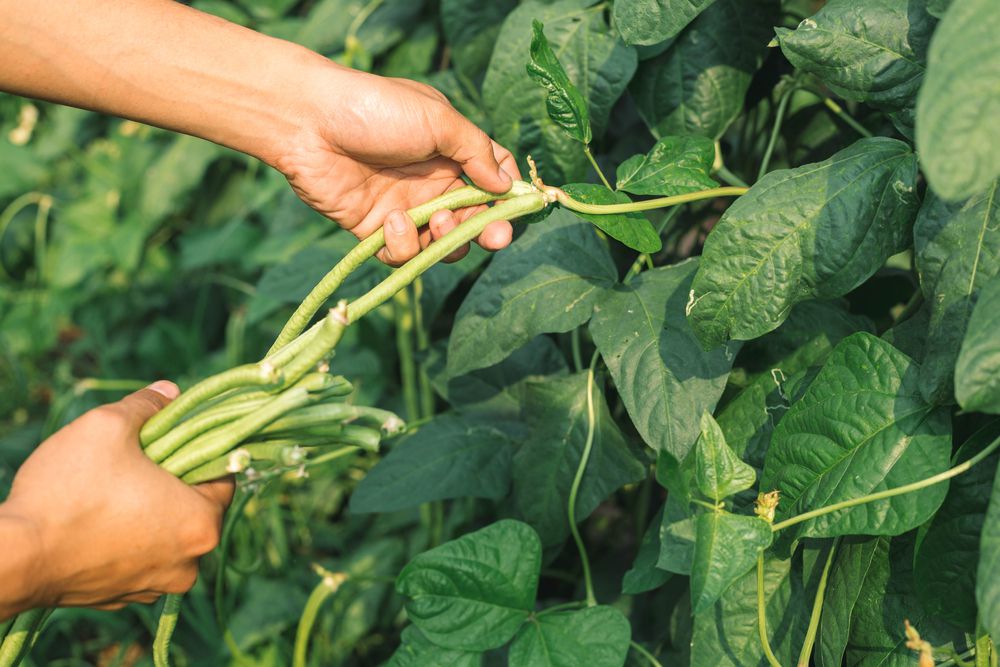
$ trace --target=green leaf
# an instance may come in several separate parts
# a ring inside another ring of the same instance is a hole
[[[544,34],[542,23],[535,19],[532,23],[533,35],[529,50],[530,58],[527,68],[529,76],[547,91],[546,108],[549,118],[559,126],[572,138],[586,145],[590,143],[592,135],[586,101],[569,78],[550,46]]]
[[[388,512],[415,506],[425,502],[453,498],[470,497],[500,499],[506,496],[510,486],[511,464],[513,445],[507,434],[489,424],[459,415],[445,413],[422,426],[414,434],[396,443],[391,450],[365,477],[352,494],[349,508],[356,513]]]
[[[888,538],[847,539],[840,544],[831,568],[824,598],[815,653],[818,667],[841,667],[850,636],[853,614],[870,573],[876,578],[878,570],[884,568],[888,542]]]
[[[620,285],[608,292],[599,303],[590,327],[594,342],[609,369],[631,419],[646,443],[658,451],[667,451],[680,460],[689,452],[699,433],[699,418],[702,412],[713,410],[724,389],[736,347],[719,347],[709,352],[702,350],[683,314],[698,260],[690,260],[674,266],[658,268],[641,273],[628,285]]]
[[[601,137],[608,123],[611,110],[632,77],[637,63],[636,52],[616,39],[606,24],[603,5],[594,6],[594,0],[560,0],[550,3],[531,0],[520,4],[504,21],[483,85],[483,96],[493,128],[493,138],[518,156],[531,155],[536,158],[542,178],[551,183],[564,183],[582,180],[588,172],[589,164],[577,140],[569,136],[548,115],[546,108],[547,91],[537,85],[525,69],[532,33],[532,25],[535,20],[544,23],[546,36],[571,81],[575,81],[585,98],[594,137]]]
[[[293,41],[313,50],[326,54],[342,51],[353,19],[367,7],[372,0],[319,0],[311,8],[307,19],[294,36]],[[424,3],[411,0],[383,0],[358,29],[357,38],[366,53],[371,57],[380,55],[402,40],[416,22]]]
[[[728,497],[752,487],[756,480],[756,473],[753,468],[740,460],[729,446],[719,425],[709,412],[704,411],[701,418],[701,434],[695,447],[696,463],[696,479],[699,490],[717,504]]]
[[[926,67],[926,52],[936,21],[926,10],[924,1],[880,0],[830,0],[813,16],[804,20],[794,30],[778,27],[775,31],[783,53],[794,66],[817,76],[836,94],[849,100],[864,101],[883,109],[899,110],[914,104]]]
[[[715,606],[694,617],[694,635],[691,640],[691,667],[768,667],[759,639],[756,566],[739,578],[725,591]],[[792,560],[781,560],[765,555],[763,596],[769,642],[781,665],[794,665],[806,633],[820,568],[814,567],[820,551],[815,548],[807,546],[799,549]]]
[[[639,549],[631,568],[625,574],[622,581],[622,595],[635,595],[658,588],[671,578],[671,573],[657,567],[657,562],[661,543],[660,536],[660,529],[664,508],[661,508],[650,522],[640,543]]]
[[[909,227],[919,205],[915,194],[917,175],[916,158],[905,143],[887,138],[863,139],[824,161],[789,170],[777,170],[766,175],[728,209],[706,240],[701,265],[694,281],[688,317],[704,346],[715,346],[731,338],[743,340],[755,338],[776,328],[787,316],[791,306],[809,298],[836,298],[854,289],[879,269],[888,258],[909,244]]]
[[[656,563],[656,568],[683,575],[691,575],[696,536],[696,518],[690,514],[686,501],[677,498],[672,492],[668,496],[659,530],[660,548]]]
[[[955,369],[956,398],[964,410],[1000,414],[1000,277],[996,277],[982,288],[980,298],[969,319],[967,334],[962,342]]]
[[[389,660],[387,667],[479,667],[482,663],[482,653],[472,652],[440,647],[428,640],[416,627],[411,625],[404,628],[401,637],[402,643]]]
[[[590,667],[619,667],[624,664],[631,636],[630,624],[623,614],[615,608],[604,606],[597,606],[581,610],[548,613],[533,616],[520,630],[511,645],[509,655],[510,667],[577,667],[584,664]]]
[[[777,22],[778,3],[773,0],[717,0],[695,18],[663,54],[642,62],[630,86],[639,113],[656,136],[698,134],[714,140],[719,138],[742,110],[744,99],[754,73],[759,68],[767,51],[766,44],[773,34],[772,26]]]
[[[927,11],[932,15],[939,19],[943,17],[951,3],[951,0],[927,0]]]
[[[534,607],[541,562],[541,547],[538,536],[530,526],[514,520],[502,520],[418,555],[403,569],[396,582],[396,592],[409,598],[405,604],[408,617],[432,643],[442,647],[472,651],[483,651],[501,646],[512,638]]]
[[[612,5],[614,22],[626,44],[653,45],[675,36],[701,12],[716,0],[618,0]]]
[[[920,529],[914,565],[915,580],[921,582],[916,591],[929,614],[948,620],[970,631],[975,631],[977,612],[975,598],[976,566],[980,559],[980,538],[995,474],[1000,458],[1000,454],[994,453],[969,471],[953,479],[944,502],[930,522]],[[1000,436],[1000,421],[995,421],[978,431],[960,448],[954,458],[956,464],[966,461],[980,452]]]
[[[691,135],[687,136],[669,136],[661,138],[648,153],[635,155],[620,164],[616,172],[616,189],[638,195],[671,196],[713,188],[719,186],[710,176],[715,157],[714,142],[704,136]]]
[[[924,172],[933,190],[945,199],[962,200],[983,190],[1000,175],[1000,95],[995,94],[1000,84],[1000,51],[995,46],[995,37],[1000,31],[1000,15],[993,0],[954,0],[932,38],[928,59],[928,70],[918,98],[916,130],[916,142]]]
[[[777,515],[778,521],[838,502],[897,487],[935,475],[948,468],[951,436],[948,410],[927,404],[920,393],[918,365],[887,343],[867,333],[857,333],[839,343],[803,397],[793,404],[775,429],[762,476],[761,488],[779,488],[782,496]],[[938,484],[924,489],[823,515],[788,529],[796,536],[827,537],[852,534],[893,535],[908,531],[930,518],[944,499],[948,485]]]
[[[513,502],[518,515],[537,529],[545,547],[561,543],[569,533],[567,510],[568,496],[586,443],[588,431],[587,372],[527,385],[525,396],[524,417],[529,434],[514,456]],[[646,467],[623,437],[610,414],[602,393],[597,384],[594,399],[595,426],[591,454],[580,486],[576,507],[576,519],[581,522],[609,495],[626,484],[640,480],[646,476]]]
[[[617,272],[606,247],[597,236],[590,224],[565,211],[555,211],[544,224],[532,225],[507,249],[499,251],[473,287],[457,312],[448,350],[448,375],[453,377],[496,364],[540,333],[566,332],[584,323],[590,318],[593,306],[605,290],[617,282]]]
[[[662,247],[662,241],[650,222],[643,214],[635,212],[616,214],[586,214],[573,211],[574,215],[589,221],[613,238],[636,251],[646,253],[657,253]],[[623,193],[612,191],[601,185],[582,183],[564,185],[562,189],[574,199],[588,204],[612,204],[631,203],[631,199]]]
[[[770,546],[773,535],[770,524],[758,517],[737,515],[722,511],[709,511],[698,515],[695,521],[696,536],[691,575],[691,596],[693,612],[697,615],[712,607],[728,587],[754,566],[760,552]]]
[[[921,288],[930,311],[925,354],[922,360],[921,377],[922,389],[928,400],[951,403],[954,392],[954,369],[973,309],[985,285],[1000,273],[1000,182],[998,179],[985,191],[961,205],[949,204],[930,193],[922,206],[914,228],[915,263],[920,275]]]
[[[982,530],[980,546],[980,556],[977,573],[976,598],[983,625],[994,639],[1000,636],[1000,558],[996,558],[1000,550],[1000,467],[995,475],[990,500]]]
[[[517,5],[516,0],[496,0],[485,4],[479,0],[441,0],[440,19],[445,38],[453,54],[454,68],[470,79],[479,76],[487,67],[504,19]]]

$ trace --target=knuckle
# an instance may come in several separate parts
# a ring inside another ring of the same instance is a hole
[[[164,588],[164,592],[170,594],[182,594],[187,592],[193,588],[197,580],[199,572],[196,564],[192,564],[181,569]]]
[[[221,512],[217,511],[207,510],[198,514],[189,520],[186,533],[186,541],[188,552],[197,557],[202,556],[217,548],[220,538]]]

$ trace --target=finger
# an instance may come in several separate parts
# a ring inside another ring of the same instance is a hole
[[[379,258],[388,264],[398,266],[413,258],[421,250],[416,226],[404,210],[395,210],[389,213],[384,224],[385,246],[379,254]]]
[[[502,220],[490,223],[480,234],[477,239],[477,243],[483,248],[490,251],[495,251],[504,248],[509,245],[512,239],[513,231],[511,224],[507,221]]]
[[[216,480],[199,484],[192,487],[210,501],[219,506],[224,510],[231,504],[235,489],[235,482],[234,477],[230,475]]]
[[[173,382],[162,380],[152,384],[145,388],[127,396],[116,403],[116,407],[125,413],[134,424],[139,425],[143,424],[151,417],[168,404],[181,393],[179,389]]]
[[[511,152],[493,140],[492,145],[494,156],[500,165],[502,169],[514,179],[524,180],[517,165],[516,159]]]
[[[447,210],[443,210],[434,213],[431,217],[428,225],[433,239],[437,240],[443,237],[455,228],[458,224],[456,216],[454,212]],[[445,257],[442,261],[447,262],[454,262],[466,256],[469,250],[469,244],[465,244]]]
[[[512,184],[512,176],[502,168],[493,151],[494,142],[480,129],[451,107],[441,122],[434,125],[437,134],[438,150],[440,154],[457,162],[476,185],[491,192],[500,193],[508,192]]]

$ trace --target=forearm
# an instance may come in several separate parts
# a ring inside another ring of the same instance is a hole
[[[0,90],[103,112],[194,135],[251,154],[273,165],[302,127],[311,111],[303,102],[311,73],[332,66],[327,59],[289,42],[274,39],[168,0],[132,0],[123,3],[104,0],[60,0],[56,2],[24,2],[20,0],[0,0]]]
[[[0,504],[0,621],[31,608],[35,602],[40,588],[40,563],[38,541],[31,524],[10,510],[7,505]]]

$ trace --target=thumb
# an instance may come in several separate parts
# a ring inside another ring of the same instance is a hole
[[[441,155],[451,159],[460,164],[463,170],[476,185],[488,191],[496,193],[505,193],[512,187],[512,178],[500,165],[494,153],[494,144],[488,135],[456,111],[451,110],[452,117],[440,124],[441,132],[438,149]]]
[[[173,382],[161,380],[125,397],[118,402],[119,406],[139,425],[144,424],[147,420],[164,407],[180,394],[180,390]]]

